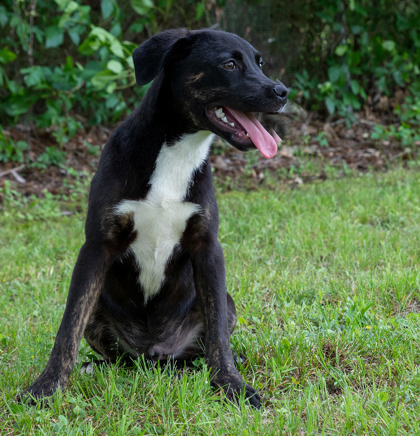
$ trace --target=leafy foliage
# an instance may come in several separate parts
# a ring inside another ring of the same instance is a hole
[[[151,0],[134,0],[120,5],[114,0],[101,0],[85,6],[81,0],[54,0],[54,8],[48,0],[33,1],[29,2],[6,0],[0,8],[0,97],[0,116],[6,123],[13,124],[20,120],[33,122],[37,128],[52,127],[58,143],[66,142],[87,121],[92,124],[114,122],[142,97],[144,90],[135,88],[128,99],[123,90],[135,84],[131,54],[137,44],[126,39],[141,41],[146,38],[146,34],[154,31],[159,22],[166,23],[171,12],[176,14],[173,0],[159,0],[156,8]],[[192,26],[196,19],[201,18],[203,9],[201,4],[191,11],[191,17],[182,15]],[[3,150],[14,145],[2,138]]]
[[[5,162],[10,161],[19,162],[23,162],[23,154],[28,148],[27,142],[20,140],[15,143],[9,141],[0,129],[0,162],[3,161]]]
[[[37,128],[49,128],[59,144],[69,140],[82,125],[115,123],[139,102],[147,88],[135,87],[131,54],[136,45],[152,34],[169,27],[199,28],[220,22],[223,10],[229,7],[234,10],[234,18],[251,40],[264,27],[267,38],[260,39],[260,49],[266,47],[273,59],[278,59],[286,66],[283,72],[273,63],[268,73],[274,76],[284,76],[293,89],[291,97],[308,109],[332,117],[345,117],[349,120],[355,120],[354,113],[367,104],[373,106],[381,95],[392,96],[396,89],[402,90],[406,98],[404,103],[395,107],[395,117],[402,121],[393,128],[379,127],[374,135],[390,135],[405,144],[418,140],[419,130],[420,68],[420,10],[414,0],[406,0],[397,4],[389,0],[372,3],[366,0],[354,1],[297,0],[291,7],[280,0],[267,1],[249,0],[216,0],[212,2],[187,0],[131,0],[125,3],[114,0],[96,0],[90,3],[79,0],[54,0],[53,7],[50,0],[4,0],[0,6],[0,118],[5,126],[20,122],[31,123]],[[22,162],[26,156],[25,148],[2,135],[0,139],[0,160]],[[260,11],[268,8],[270,21]],[[222,26],[235,32],[227,20]],[[249,20],[250,33],[245,30]]]
[[[329,114],[353,118],[353,112],[361,109],[365,103],[374,104],[378,94],[392,95],[397,87],[408,90],[411,96],[406,102],[406,106],[412,106],[411,100],[419,97],[420,69],[420,9],[415,1],[394,2],[387,0],[376,2],[350,0],[348,4],[337,0],[331,2],[321,1],[313,1],[307,3],[304,27],[301,31],[306,36],[298,56],[293,59],[292,65],[299,63],[305,67],[296,75],[295,88],[295,95],[298,100],[312,110],[326,109]]]

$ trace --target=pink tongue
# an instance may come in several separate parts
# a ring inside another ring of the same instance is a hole
[[[270,135],[257,119],[250,113],[240,112],[230,108],[226,108],[231,115],[235,118],[248,133],[250,138],[254,144],[266,159],[274,157],[277,152],[277,145],[280,141],[279,136],[274,132],[274,137]]]

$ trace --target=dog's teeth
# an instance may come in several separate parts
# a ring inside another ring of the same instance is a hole
[[[247,131],[246,136],[249,137],[249,133]]]
[[[222,122],[223,121],[226,123],[228,123],[228,121],[226,117],[225,116],[222,118]]]
[[[231,123],[229,123],[233,128],[235,125],[233,122]]]
[[[225,115],[222,108],[215,108],[215,110],[214,110],[217,117],[221,119],[224,117],[225,117]]]

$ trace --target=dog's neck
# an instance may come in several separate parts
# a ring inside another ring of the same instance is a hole
[[[212,140],[214,135],[209,131],[200,131],[196,133],[184,135],[180,140],[170,145],[164,144],[161,149],[157,158],[155,167],[150,181],[151,189],[147,198],[166,199],[176,201],[181,201],[186,197],[194,172],[199,169],[207,157]]]
[[[159,138],[158,142],[161,144],[165,143],[169,145],[177,141],[186,134],[192,134],[201,130],[186,112],[182,104],[174,98],[169,81],[165,79],[163,72],[155,80],[142,100],[135,116],[141,121],[141,127],[143,132],[147,133],[149,139],[151,131],[154,137]]]
[[[166,164],[165,172],[169,177],[159,179],[165,181],[167,193],[171,191],[181,178],[181,173],[187,174],[188,181],[192,183],[192,175],[187,167],[197,169],[197,164],[191,164],[191,159],[195,159],[197,151],[200,165],[207,159],[209,146],[213,135],[209,132],[194,126],[194,122],[187,117],[183,119],[184,114],[172,95],[169,83],[162,77],[157,77],[137,108],[122,124],[115,132],[104,151],[100,164],[112,162],[109,168],[116,175],[115,179],[120,186],[121,191],[114,190],[116,200],[119,196],[125,199],[145,199],[153,184],[152,177],[156,181],[158,166],[158,160],[162,159],[164,149],[169,152],[172,148],[181,150],[181,154],[175,153],[172,161]],[[108,158],[108,153],[113,158]]]

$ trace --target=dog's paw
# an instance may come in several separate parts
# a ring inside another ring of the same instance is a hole
[[[96,368],[100,368],[107,365],[111,364],[111,362],[106,360],[96,360],[96,359],[84,363],[81,365],[80,372],[81,375],[85,374],[90,375],[94,375],[95,369]],[[117,362],[117,363],[126,365],[126,361],[124,360],[125,361]]]
[[[149,347],[148,352],[148,354],[151,360],[155,361],[160,360],[167,360],[171,358],[172,356],[171,352],[170,347],[163,343],[163,344],[158,343]]]
[[[15,400],[20,403],[24,403],[30,405],[35,405],[39,403],[43,406],[45,406],[48,398],[52,396],[60,387],[59,383],[48,381],[40,381],[38,378],[32,385],[16,396]]]
[[[245,383],[239,373],[235,374],[224,374],[220,372],[213,377],[212,381],[212,385],[217,389],[223,389],[226,395],[229,400],[237,400],[240,396],[244,394],[245,398],[250,405],[258,409],[261,407],[261,399],[257,391],[253,388]]]
[[[252,387],[247,384],[245,384],[245,397],[249,403],[251,405],[257,409],[260,409],[262,404],[260,396],[256,390]]]
[[[81,375],[85,374],[92,375],[94,374],[94,367],[96,363],[97,362],[91,361],[83,363],[80,369],[80,373]]]

